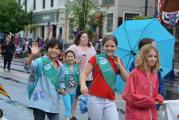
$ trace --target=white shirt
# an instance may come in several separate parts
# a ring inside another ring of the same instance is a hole
[[[80,65],[80,70],[82,71],[87,64],[90,58],[96,54],[95,48],[91,45],[91,47],[86,51],[82,51],[82,49],[78,46],[74,44],[70,46],[67,50],[71,50],[75,53],[76,57],[76,59],[83,60],[80,64],[79,67]],[[87,81],[91,81],[93,79],[92,74],[93,73],[90,73],[87,78]]]

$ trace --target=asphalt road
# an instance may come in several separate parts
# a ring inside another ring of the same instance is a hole
[[[24,65],[24,59],[14,59],[12,63],[12,68],[11,72],[4,72],[3,68],[3,61],[0,57],[0,83],[4,86],[6,90],[10,95],[12,99],[11,100],[7,98],[0,95],[0,108],[3,109],[4,113],[4,114],[8,120],[33,120],[32,110],[31,112],[31,110],[27,108],[28,96],[27,98],[26,86],[28,75],[29,74],[25,73],[23,65]],[[177,78],[174,83],[170,81],[166,83],[166,97],[169,99],[174,99],[172,98],[178,99],[179,97],[179,95],[173,92],[179,84]],[[119,112],[120,120],[124,120],[125,101],[123,100],[122,100],[121,96],[117,94],[117,99],[116,103],[119,109]],[[88,120],[88,115],[86,114],[81,114],[78,107],[76,114],[78,120]],[[60,120],[63,120],[64,118],[64,106],[62,100],[60,100],[60,106],[59,104],[60,110]],[[166,119],[159,117],[159,120],[168,120]]]

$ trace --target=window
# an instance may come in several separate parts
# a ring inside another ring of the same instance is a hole
[[[55,6],[54,5],[54,0],[51,0],[51,7]]]
[[[41,7],[45,8],[45,0],[43,0],[43,6]]]
[[[123,21],[128,20],[132,20],[134,17],[139,16],[140,16],[140,13],[138,12],[124,12],[123,17]]]
[[[107,14],[106,27],[106,32],[108,33],[113,31],[113,13],[109,13]]]
[[[36,0],[33,0],[33,9],[36,10]]]

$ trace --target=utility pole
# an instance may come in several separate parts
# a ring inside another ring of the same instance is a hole
[[[147,16],[148,3],[148,0],[145,0],[145,16]]]

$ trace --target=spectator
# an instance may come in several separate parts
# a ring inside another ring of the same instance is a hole
[[[22,49],[21,45],[18,45],[17,44],[16,49],[15,57],[19,58],[22,57]]]
[[[60,43],[63,47],[62,46],[62,50],[64,50],[64,40],[61,35],[62,34],[59,34],[57,39],[58,39]]]
[[[10,69],[12,58],[13,60],[13,56],[15,52],[15,46],[11,41],[11,37],[9,36],[6,37],[6,42],[4,43],[2,47],[3,51],[4,61],[4,72],[6,68],[6,66],[7,64],[8,72],[10,72],[11,67]]]

